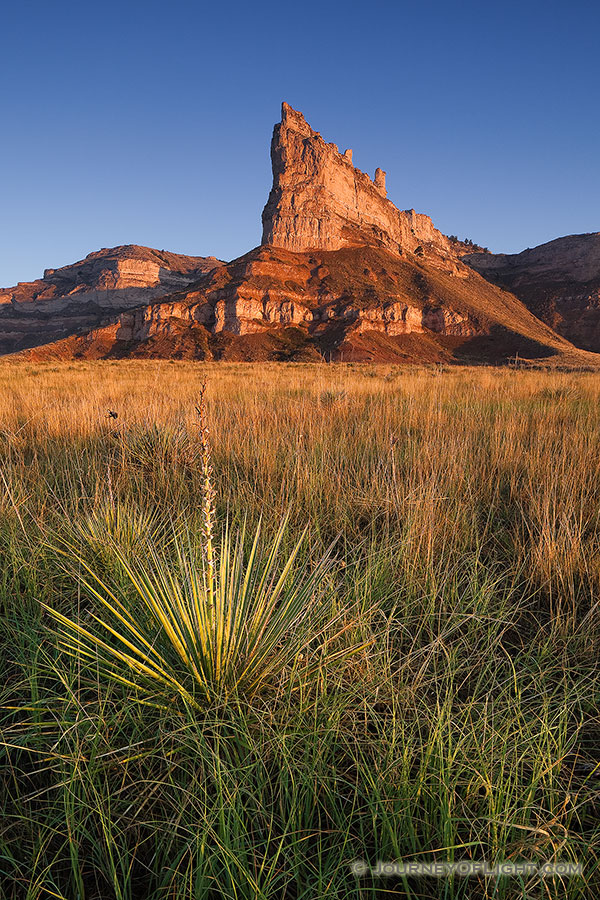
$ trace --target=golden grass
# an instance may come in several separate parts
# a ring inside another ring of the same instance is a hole
[[[97,829],[84,804],[92,786],[128,867],[140,856],[152,889],[122,896],[209,898],[237,892],[236,882],[277,839],[286,864],[259,871],[263,894],[252,885],[235,894],[243,898],[291,896],[363,896],[346,872],[351,853],[371,860],[430,854],[498,858],[582,858],[586,882],[562,887],[561,897],[594,897],[600,849],[597,820],[600,681],[596,667],[600,640],[600,374],[477,368],[409,368],[350,365],[209,364],[143,361],[29,364],[0,362],[0,550],[3,559],[0,610],[6,624],[7,722],[1,734],[16,772],[27,739],[45,761],[63,755],[33,777],[6,775],[5,813],[18,819],[27,839],[6,838],[5,858],[23,874],[47,833],[47,848],[39,852],[39,884],[64,883],[113,866],[105,852],[95,861],[72,859],[57,837],[78,830],[85,848],[97,846]],[[340,574],[332,584],[332,600],[359,609],[348,640],[370,646],[311,695],[214,721],[189,721],[181,731],[166,715],[156,725],[98,691],[80,701],[78,669],[63,672],[41,634],[40,599],[68,616],[90,611],[47,547],[60,536],[83,541],[100,576],[122,579],[109,548],[112,540],[135,555],[147,530],[160,542],[169,518],[200,535],[203,526],[201,445],[195,409],[206,379],[218,519],[254,527],[262,515],[266,535],[275,537],[283,514],[290,510],[288,552],[308,521],[312,530],[302,562],[317,560],[334,536]],[[496,885],[478,885],[482,897],[535,897],[540,886]],[[464,885],[439,882],[429,896],[465,897]],[[189,853],[189,877],[163,869]],[[35,789],[57,798],[31,810],[27,804]],[[205,790],[200,764],[214,775],[215,794]],[[112,884],[133,883],[133,875],[103,874]],[[205,866],[212,872],[206,885],[189,887]],[[52,719],[44,690],[65,714]],[[140,778],[152,799],[138,807]],[[138,745],[153,748],[132,768]],[[80,801],[69,779],[86,786]],[[222,817],[236,803],[235,822]],[[231,744],[231,781],[225,769]],[[225,875],[235,857],[235,879]],[[419,883],[409,897],[425,896]]]
[[[573,616],[579,594],[597,590],[600,572],[598,551],[600,376],[592,373],[553,373],[484,368],[409,368],[349,365],[209,364],[156,361],[94,362],[29,365],[5,360],[0,366],[0,446],[5,460],[0,506],[7,514],[41,521],[61,507],[94,509],[112,491],[143,506],[167,504],[171,512],[188,509],[198,495],[195,408],[203,380],[207,380],[219,505],[279,520],[290,505],[299,525],[309,519],[330,536],[340,531],[356,537],[382,529],[402,537],[406,556],[422,574],[436,562],[477,546],[502,552],[512,567],[526,566],[528,577],[543,589],[561,616]],[[107,418],[109,408],[118,412],[118,419]]]

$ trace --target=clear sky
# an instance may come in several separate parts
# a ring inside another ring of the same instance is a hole
[[[565,234],[600,230],[600,68],[598,60],[600,5],[596,2],[542,0],[457,2],[364,2],[202,2],[106,0],[103,4],[23,1],[3,5],[0,63],[0,287],[40,277],[44,268],[68,264],[101,247],[133,243],[195,255],[214,255],[231,260],[260,242],[260,214],[271,185],[269,141],[284,98],[327,140],[354,149],[354,164],[372,175],[377,164],[387,171],[388,196],[398,206],[428,213],[442,231],[470,238],[494,251],[514,252]]]

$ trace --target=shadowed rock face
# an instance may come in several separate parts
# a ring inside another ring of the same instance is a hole
[[[191,285],[221,262],[213,257],[190,257],[133,245],[95,251],[75,264],[57,269],[47,269],[42,279],[0,291],[0,352],[4,353],[52,341],[68,335],[99,326],[109,317]]]
[[[435,252],[443,258],[453,255],[449,240],[435,228],[430,218],[412,210],[400,211],[386,198],[385,173],[378,167],[374,181],[352,165],[352,150],[341,154],[335,144],[328,143],[308,125],[302,114],[283,103],[281,123],[275,126],[271,146],[273,186],[262,215],[263,227],[262,242],[297,252],[314,249],[335,250],[345,247],[372,244],[397,252],[425,246],[430,254]]]
[[[577,346],[587,350],[600,351],[600,232],[563,237],[517,254],[468,254],[462,259],[489,280],[512,292],[523,301],[534,314]]]

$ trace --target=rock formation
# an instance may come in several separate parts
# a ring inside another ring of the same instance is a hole
[[[70,334],[97,327],[114,314],[146,303],[193,283],[221,262],[213,257],[191,257],[132,245],[96,251],[75,264],[56,269],[46,269],[42,279],[0,290],[0,353],[6,353],[43,342],[49,342]]]
[[[351,149],[341,154],[335,144],[325,142],[319,133],[314,132],[301,113],[283,102],[281,121],[274,129],[271,147],[273,186],[262,215],[263,227],[262,242],[297,252],[314,249],[332,250],[371,243],[394,251],[413,250],[420,246],[447,256],[452,252],[451,243],[434,227],[430,218],[413,210],[400,211],[386,198],[385,172],[377,167],[374,180],[353,166]]]
[[[381,248],[368,246],[299,253],[263,245],[234,261],[214,269],[191,289],[180,291],[154,302],[123,313],[113,323],[81,337],[67,339],[28,354],[34,358],[130,356],[213,359],[273,359],[420,362],[426,361],[501,362],[518,352],[521,357],[563,359],[575,349],[537,319],[514,296],[499,289],[468,268],[458,277],[411,255],[403,257]]]
[[[600,232],[560,238],[517,254],[469,254],[462,259],[487,278],[517,295],[533,313],[577,346],[592,351],[600,352]]]
[[[0,351],[22,350],[31,358],[85,358],[139,356],[169,358],[258,360],[271,359],[419,362],[504,362],[513,355],[571,365],[598,365],[600,358],[577,349],[538,318],[515,296],[475,272],[476,267],[497,274],[507,268],[506,258],[495,264],[487,254],[471,254],[468,266],[460,258],[470,248],[437,232],[428,216],[398,210],[386,197],[385,172],[378,167],[372,180],[353,166],[351,149],[342,154],[309,127],[303,116],[284,103],[281,123],[275,126],[272,144],[273,186],[263,214],[263,245],[225,265],[213,257],[186,257],[140,247],[123,247],[96,252],[75,265],[46,271],[42,280],[0,292]],[[583,262],[576,277],[589,277]]]

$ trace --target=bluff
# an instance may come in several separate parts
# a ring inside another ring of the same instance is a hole
[[[524,302],[533,313],[560,334],[579,347],[596,352],[600,351],[600,232],[562,237],[516,254],[470,254],[463,257],[464,261],[490,281],[512,292]]]
[[[513,356],[572,366],[598,366],[600,357],[577,349],[536,316],[515,295],[477,272],[474,257],[468,266],[460,257],[473,248],[440,234],[427,216],[397,209],[386,196],[384,171],[377,169],[373,180],[353,166],[351,150],[341,154],[335,145],[326,143],[298,111],[283,103],[281,122],[275,126],[272,142],[273,184],[263,215],[263,244],[231,262],[223,263],[213,257],[188,257],[132,246],[100,251],[65,269],[47,270],[43,279],[0,293],[0,350],[21,349],[30,359],[143,357],[248,360],[335,360],[352,361],[501,363]]]
[[[444,257],[452,256],[453,247],[447,238],[435,228],[429,216],[417,213],[413,210],[400,211],[387,197],[384,170],[377,168],[373,179],[352,165],[352,149],[340,154],[336,144],[327,142],[309,126],[302,114],[283,102],[280,124],[275,125],[271,145],[273,185],[262,215],[263,230],[262,243],[284,248],[294,252],[318,249],[335,250],[351,246],[377,245],[394,252],[413,251],[419,247],[430,254],[434,252]]]
[[[430,362],[502,362],[518,353],[521,358],[546,359],[569,366],[595,363],[533,316],[517,298],[490,283],[459,261],[460,275],[448,272],[413,254],[398,255],[380,247],[362,246],[299,253],[269,245],[258,247],[238,259],[213,269],[193,286],[125,312],[109,325],[29,351],[30,358],[106,358],[141,357],[230,360],[329,360],[409,363]]]
[[[201,276],[222,263],[213,257],[192,257],[135,245],[127,245],[93,252],[76,263],[56,269],[46,269],[41,279],[0,290],[0,353],[5,353],[53,341],[74,333],[84,332],[114,319],[115,314],[147,303],[196,282]]]

